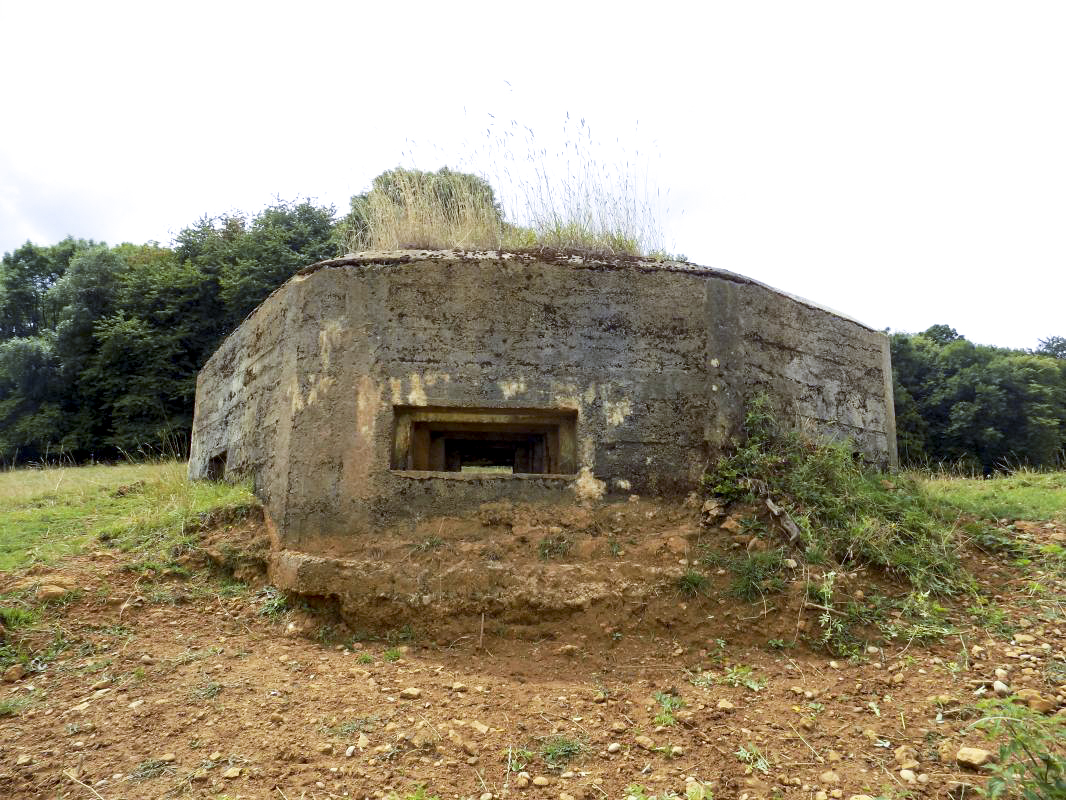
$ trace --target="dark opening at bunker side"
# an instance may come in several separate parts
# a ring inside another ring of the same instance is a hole
[[[392,469],[443,472],[485,472],[501,474],[572,474],[576,472],[576,433],[577,411],[570,409],[519,409],[394,406],[394,440]]]

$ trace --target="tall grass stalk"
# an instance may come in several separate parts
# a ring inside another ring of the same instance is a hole
[[[596,155],[610,151],[594,135],[584,119],[574,122],[567,116],[560,145],[541,144],[533,130],[515,120],[487,126],[484,141],[452,160],[462,171],[445,168],[434,173],[404,167],[385,173],[361,199],[353,199],[353,212],[345,243],[349,251],[407,249],[522,250],[548,248],[587,254],[668,258],[662,221],[664,196],[649,182],[647,156],[619,149],[617,159],[608,160]],[[409,162],[415,161],[410,153],[403,154]]]

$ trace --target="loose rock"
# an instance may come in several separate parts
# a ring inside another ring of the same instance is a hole
[[[1014,697],[1027,704],[1030,710],[1040,713],[1049,713],[1055,710],[1057,705],[1054,701],[1047,698],[1038,691],[1030,688],[1017,690],[1014,694]]]
[[[917,751],[912,747],[908,745],[902,745],[894,750],[894,756],[897,763],[902,769],[907,769],[912,770],[918,766]]]
[[[64,597],[69,592],[65,588],[53,585],[42,585],[37,589],[36,596],[39,601],[48,601]]]
[[[964,746],[959,749],[956,755],[956,761],[960,766],[975,769],[979,769],[990,763],[994,760],[994,754],[990,751],[978,748]]]

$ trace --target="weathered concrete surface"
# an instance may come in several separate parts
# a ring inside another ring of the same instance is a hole
[[[691,491],[710,458],[740,430],[745,395],[763,388],[786,414],[825,433],[848,435],[867,459],[890,465],[896,459],[887,337],[866,326],[731,273],[683,264],[449,251],[360,254],[315,265],[294,277],[264,302],[222,345],[199,374],[189,472],[195,479],[224,464],[226,474],[252,476],[282,547],[320,553],[342,552],[349,537],[384,529],[400,520],[446,513],[500,499],[526,503],[572,499],[576,475],[478,475],[393,469],[395,407],[562,410],[576,412],[574,461],[584,489],[600,480],[608,492],[669,495]]]

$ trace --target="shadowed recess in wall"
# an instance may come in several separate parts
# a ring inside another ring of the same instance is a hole
[[[572,474],[576,472],[575,445],[576,409],[548,410],[538,409],[464,408],[395,406],[393,469],[446,472],[485,471],[521,474]]]

